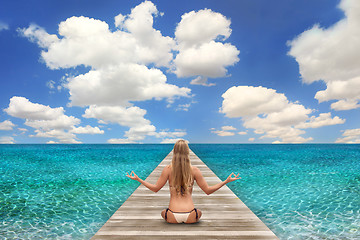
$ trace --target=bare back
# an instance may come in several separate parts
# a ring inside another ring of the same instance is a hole
[[[172,184],[171,169],[171,165],[167,166],[169,172],[168,179],[169,183],[170,197],[169,208],[172,210],[176,212],[186,212],[191,210],[194,209],[194,204],[192,198],[192,193],[194,181],[191,183],[191,187],[183,194],[177,193],[175,188]],[[193,171],[194,166],[193,168],[192,166],[192,171],[193,179],[195,179]]]

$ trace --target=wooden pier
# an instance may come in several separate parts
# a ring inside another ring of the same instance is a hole
[[[193,200],[196,208],[200,209],[203,214],[199,222],[194,224],[170,224],[165,222],[162,218],[160,214],[162,210],[168,207],[170,196],[168,182],[158,193],[154,193],[141,184],[104,225],[91,239],[97,239],[279,239],[226,185],[211,195],[206,195],[195,183],[193,190]],[[191,150],[190,157],[192,165],[198,167],[202,172],[209,185],[213,185],[221,181]],[[155,183],[160,175],[163,168],[171,163],[172,157],[171,151],[166,158],[162,161],[148,177],[146,181]]]

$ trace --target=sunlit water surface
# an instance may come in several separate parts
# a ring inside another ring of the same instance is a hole
[[[172,145],[158,145],[145,144],[141,145],[0,145],[0,236],[5,239],[32,239],[45,238],[68,239],[89,239],[113,214],[138,186],[137,182],[131,181],[124,176],[126,172],[133,170],[142,178],[146,177],[172,149]],[[360,145],[310,144],[303,145],[209,144],[190,144],[191,149],[223,180],[233,171],[240,172],[242,180],[228,184],[234,192],[280,239],[360,239]]]

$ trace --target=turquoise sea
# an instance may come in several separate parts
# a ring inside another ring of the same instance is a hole
[[[171,150],[174,145],[154,144],[112,145],[85,145],[0,145],[0,235],[2,239],[89,239],[109,218],[138,186],[137,182],[132,181],[124,176],[127,171],[133,170],[144,179],[162,160]],[[320,144],[288,145],[256,144],[190,144],[191,149],[223,180],[233,171],[240,173],[242,180],[228,184],[234,192],[280,239],[360,239],[360,145]]]

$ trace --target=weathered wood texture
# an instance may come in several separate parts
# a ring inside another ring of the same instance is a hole
[[[275,235],[244,203],[226,186],[214,193],[208,196],[194,183],[193,198],[196,208],[201,209],[203,214],[199,222],[194,224],[170,224],[165,222],[162,218],[160,214],[163,209],[167,208],[170,196],[168,183],[157,193],[153,193],[141,184],[134,192],[104,225],[91,239],[97,239],[278,239]],[[190,157],[192,165],[197,166],[202,172],[209,185],[213,185],[221,181],[191,150]],[[162,171],[163,167],[171,163],[172,155],[171,151],[166,158],[159,164],[146,180],[152,183],[156,182]]]

